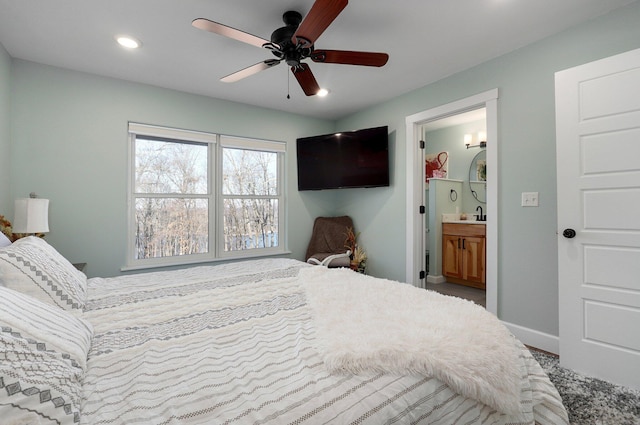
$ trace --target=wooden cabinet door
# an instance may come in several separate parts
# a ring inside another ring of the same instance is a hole
[[[442,250],[442,274],[447,277],[447,281],[475,287],[485,289],[486,285],[486,273],[485,258],[486,254],[485,235],[485,225],[473,225],[450,223],[443,223]]]
[[[467,236],[463,240],[462,258],[463,274],[462,278],[468,281],[481,284],[483,288],[486,280],[485,265],[485,237],[480,237]]]
[[[445,235],[442,236],[443,244],[443,257],[442,271],[444,276],[456,278],[462,278],[463,272],[462,264],[461,247],[462,239],[460,236],[452,235]]]

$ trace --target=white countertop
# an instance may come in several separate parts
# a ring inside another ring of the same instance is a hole
[[[457,219],[459,220],[449,220],[443,221],[443,223],[447,223],[466,224],[473,225],[484,224],[482,225],[486,224],[486,221],[466,220],[461,220]]]
[[[465,214],[467,218],[465,221],[460,219],[461,214],[457,213],[443,213],[442,216],[442,223],[447,223],[470,224],[486,224],[486,221],[480,221],[476,220],[477,215],[473,214]]]

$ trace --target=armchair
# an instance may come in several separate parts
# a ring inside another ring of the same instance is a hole
[[[318,217],[315,219],[311,238],[306,253],[305,259],[308,263],[330,267],[350,267],[350,262],[351,252],[345,245],[348,229],[353,227],[353,220],[348,216],[341,216],[337,217]]]

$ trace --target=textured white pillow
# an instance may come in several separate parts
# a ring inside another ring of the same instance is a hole
[[[82,391],[81,384],[85,369],[93,331],[89,323],[72,315],[65,311],[28,296],[0,286],[0,417],[3,423],[34,424],[43,423],[74,424],[79,422]]]
[[[27,294],[47,303],[52,304],[78,315],[82,313],[86,300],[86,275],[79,271],[50,245],[41,238],[31,236],[17,240],[11,245],[0,249],[0,284],[11,289]]]
[[[4,233],[0,232],[0,247],[5,247],[11,245],[11,241],[8,238]]]

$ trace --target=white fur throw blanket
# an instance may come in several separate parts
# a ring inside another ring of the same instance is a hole
[[[301,269],[299,277],[309,303],[317,333],[318,349],[330,373],[348,373],[357,374],[379,372],[402,374],[421,374],[439,379],[461,395],[477,400],[503,413],[518,414],[520,405],[520,380],[519,357],[514,338],[503,324],[493,315],[469,301],[443,295],[397,282],[369,277],[346,269],[329,269],[320,266]]]

